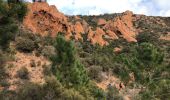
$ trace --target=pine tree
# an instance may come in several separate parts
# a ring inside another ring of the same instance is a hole
[[[68,85],[79,86],[85,85],[87,84],[89,79],[88,78],[86,71],[84,67],[77,58],[76,50],[72,41],[66,41],[63,37],[59,35],[58,37],[57,35],[55,47],[57,51],[57,55],[56,55],[53,57],[52,58],[53,63],[52,70],[53,72],[61,82],[63,82]]]
[[[22,20],[25,15],[27,11],[26,5],[24,3],[12,4],[8,4],[2,0],[0,0],[0,47],[4,49],[7,48],[8,48],[10,41],[14,39],[15,37],[15,35],[18,29],[17,21],[20,22],[18,21],[22,21]]]

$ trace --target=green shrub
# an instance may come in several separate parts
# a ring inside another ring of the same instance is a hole
[[[8,0],[8,6],[13,9],[10,9],[10,14],[15,17],[20,21],[22,21],[27,12],[27,5],[23,2],[21,1],[17,2],[17,0]]]
[[[4,55],[2,50],[0,48],[0,64],[3,66],[6,60],[5,55]]]
[[[22,20],[25,15],[27,11],[27,8],[25,4],[21,2],[16,4],[9,4],[9,5],[5,2],[2,0],[0,0],[0,17],[1,15],[0,20],[0,47],[4,49],[8,48],[9,44],[11,40],[14,40],[17,30],[18,32],[18,27],[17,22],[18,20]]]
[[[88,88],[92,96],[98,100],[106,100],[106,92],[101,89],[97,86],[96,87],[96,83],[95,83],[91,81],[90,81],[88,85]]]
[[[24,38],[17,38],[16,41],[16,48],[21,51],[26,52],[32,52],[35,48],[36,47],[34,41],[30,39]]]
[[[92,66],[89,68],[89,72],[88,72],[91,79],[96,79],[94,80],[101,81],[102,79],[102,77],[100,75],[102,71],[102,67],[100,66]]]
[[[107,100],[123,100],[122,96],[119,95],[119,92],[116,87],[109,86],[108,89],[107,96]]]
[[[137,55],[138,53],[137,57],[145,66],[146,67],[152,67],[150,68],[157,66],[157,65],[162,63],[163,61],[164,55],[160,52],[162,51],[157,50],[159,49],[157,48],[153,45],[149,43],[144,43],[140,44],[137,48]]]
[[[74,89],[70,89],[65,91],[64,91],[62,95],[62,99],[65,100],[87,100],[85,98],[76,91]],[[88,100],[89,100],[89,99],[88,98]]]
[[[42,64],[43,70],[43,72],[45,76],[49,76],[52,75],[51,66],[49,65],[44,64],[43,66]]]
[[[25,67],[23,67],[17,71],[17,74],[19,78],[24,79],[29,79],[29,73],[27,68]]]
[[[17,93],[13,99],[14,100],[86,100],[81,94],[73,89],[65,89],[60,82],[53,77],[47,77],[46,82],[44,85],[40,85],[31,83],[26,84],[21,88],[19,89]]]
[[[44,55],[44,56],[49,58],[53,56],[54,54],[55,56],[56,51],[55,53],[55,48],[52,46],[44,46],[42,49],[41,54]]]
[[[157,44],[160,36],[159,35],[154,33],[143,32],[138,34],[136,40],[137,38],[138,43],[144,43],[144,42]]]

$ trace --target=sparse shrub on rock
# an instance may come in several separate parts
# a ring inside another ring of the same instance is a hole
[[[31,60],[30,63],[31,68],[32,67],[36,67],[37,65],[35,61],[36,60]]]
[[[29,79],[29,73],[27,68],[25,67],[23,67],[17,71],[17,76],[22,79]]]
[[[25,38],[17,38],[16,41],[16,48],[21,51],[24,52],[32,52],[35,48],[35,44],[33,40]]]
[[[100,75],[102,71],[102,67],[100,66],[90,66],[89,71],[90,72],[88,72],[90,77],[93,79],[98,80],[96,81],[101,81],[102,79],[102,77]]]
[[[42,49],[41,54],[45,56],[46,57],[50,58],[51,56],[55,55],[56,51],[55,53],[55,48],[52,46],[44,46]]]

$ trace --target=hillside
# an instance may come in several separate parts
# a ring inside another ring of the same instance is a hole
[[[43,2],[12,4],[10,5],[0,0],[0,79],[0,100],[71,100],[169,100],[170,92],[170,17],[148,16],[135,14],[129,10],[122,13],[107,14],[95,16],[81,16],[83,15],[71,16],[65,15],[54,6]]]

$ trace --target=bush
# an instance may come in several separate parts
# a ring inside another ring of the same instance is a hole
[[[96,79],[94,80],[101,81],[102,79],[102,77],[100,75],[102,71],[102,68],[99,66],[92,66],[89,68],[89,72],[88,72],[91,79]]]
[[[163,61],[164,56],[161,52],[160,50],[159,52],[159,49],[155,47],[155,46],[149,43],[144,43],[140,44],[137,48],[137,58],[147,67],[155,67],[157,65],[162,63]]]
[[[10,10],[10,14],[17,18],[19,21],[22,21],[27,12],[27,5],[23,2],[20,0],[21,1],[15,0],[8,0],[8,6],[13,9]],[[17,3],[17,1],[18,1],[18,2]]]
[[[13,98],[13,100],[85,100],[85,98],[76,91],[73,89],[65,89],[60,82],[53,77],[49,77],[46,79],[46,83],[43,85],[39,85],[31,83],[25,84],[22,88],[18,90],[17,95],[17,97],[15,94],[16,99]]]
[[[160,36],[157,34],[153,33],[143,32],[144,33],[140,33],[138,34],[136,40],[137,38],[138,43],[145,43],[143,42],[150,43],[156,43],[157,44]]]
[[[36,47],[34,41],[30,39],[24,38],[17,38],[16,41],[16,48],[21,51],[26,52],[32,52],[35,48]]]
[[[4,86],[4,87],[9,85],[6,79],[7,79],[8,75],[8,73],[6,71],[5,65],[7,58],[6,60],[6,55],[4,54],[5,53],[0,50],[0,86]]]
[[[62,99],[65,100],[87,100],[85,98],[76,91],[74,89],[70,89],[65,91],[64,91],[62,95]],[[89,99],[88,98],[88,100],[89,100]]]
[[[25,67],[23,67],[17,71],[17,74],[19,78],[24,79],[29,79],[29,73],[27,68]]]
[[[36,63],[35,60],[31,60],[30,63],[31,68],[32,67],[36,67]]]
[[[43,92],[42,87],[40,85],[34,84],[29,82],[29,83],[26,84],[18,90],[17,89],[18,92],[14,95],[12,96],[14,96],[13,100],[42,100],[43,94],[42,95]]]
[[[88,88],[92,96],[98,100],[106,100],[106,95],[105,91],[104,91],[97,86],[96,87],[96,83],[95,83],[91,81],[90,81],[88,85]]]
[[[41,54],[44,55],[44,56],[49,58],[53,56],[54,54],[55,56],[56,51],[55,53],[55,48],[52,46],[44,46],[42,49]]]
[[[4,64],[6,60],[5,56],[0,48],[0,63],[3,67],[3,63]]]
[[[107,96],[107,100],[123,100],[122,96],[119,95],[119,92],[116,87],[109,86],[108,89]]]
[[[45,76],[49,76],[52,75],[51,68],[51,66],[49,65],[44,64],[42,67],[43,67],[43,72]]]

